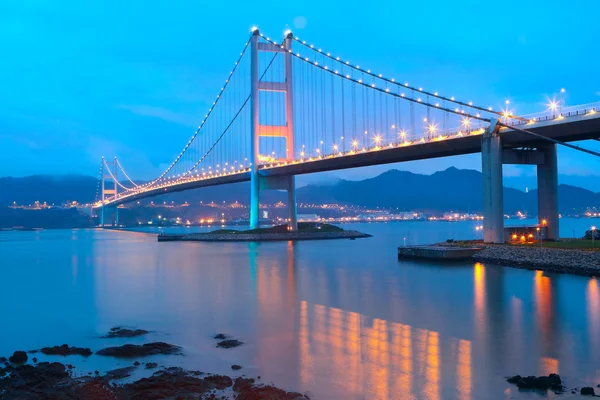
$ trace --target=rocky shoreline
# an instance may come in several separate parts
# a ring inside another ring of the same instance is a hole
[[[158,354],[184,356],[179,346],[161,342],[152,342],[141,345],[125,344],[120,346],[108,347],[95,352],[97,356],[112,357],[116,360],[130,359],[128,366],[118,368],[102,374],[98,371],[76,372],[76,367],[71,364],[56,362],[40,362],[34,357],[30,359],[26,353],[33,354],[38,352],[63,358],[75,356],[94,357],[94,352],[90,349],[70,346],[66,344],[59,346],[45,347],[40,350],[16,351],[8,359],[0,356],[0,398],[8,400],[42,399],[94,400],[213,399],[227,399],[250,400],[259,399],[282,400],[307,400],[308,396],[294,392],[290,392],[272,385],[259,383],[261,377],[251,378],[244,375],[234,377],[197,371],[186,370],[178,367],[167,367],[154,371],[159,365],[154,362],[138,362],[147,356]],[[143,336],[149,331],[113,328],[104,338]],[[217,343],[217,347],[226,349],[243,345],[241,341],[234,339],[228,339],[229,335],[219,334],[213,338],[217,340],[226,339]],[[122,383],[122,379],[129,377],[138,367],[146,376],[132,382]],[[230,367],[234,371],[239,371],[243,367],[235,364]]]
[[[564,273],[587,276],[600,276],[600,252],[579,250],[515,246],[507,245],[484,245],[480,251],[473,256],[473,260],[484,263],[489,263],[518,268],[560,273]]]
[[[195,233],[183,235],[174,235],[164,234],[158,236],[158,241],[194,241],[217,242],[237,242],[270,241],[282,241],[319,240],[344,239],[369,238],[371,235],[352,230],[347,231],[331,232],[295,232],[273,233]]]

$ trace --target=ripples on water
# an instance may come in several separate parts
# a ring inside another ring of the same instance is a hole
[[[375,235],[371,239],[286,243],[157,243],[155,236],[142,233],[89,230],[0,233],[0,314],[2,318],[0,356],[21,348],[26,350],[65,343],[97,349],[118,343],[160,340],[184,346],[186,357],[154,358],[165,365],[179,365],[190,368],[231,374],[230,364],[243,364],[242,373],[257,376],[286,388],[313,393],[315,398],[364,399],[463,399],[540,397],[520,392],[504,381],[504,375],[560,373],[570,387],[600,383],[600,289],[597,279],[468,263],[448,266],[397,261],[396,248],[405,238],[417,244],[475,235],[472,223],[391,223],[347,226]],[[108,340],[97,338],[115,325],[129,325],[155,331],[146,338]],[[212,334],[225,331],[247,344],[232,350],[216,349]],[[113,361],[93,356],[87,359],[74,358],[80,371],[115,368]],[[570,233],[572,227],[563,221],[563,229]]]

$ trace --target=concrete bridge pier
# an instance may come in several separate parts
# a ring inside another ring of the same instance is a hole
[[[502,149],[501,138],[498,133],[498,128],[497,121],[492,120],[489,128],[484,134],[482,138],[482,176],[484,227],[484,242],[489,243],[504,243],[504,237],[503,189],[502,170]]]
[[[287,200],[288,208],[288,217],[289,221],[288,225],[290,230],[295,231],[298,229],[297,214],[296,197],[295,176],[290,176],[288,182],[287,194],[288,202]]]
[[[543,163],[537,165],[538,208],[538,221],[540,225],[546,227],[546,239],[553,240],[559,239],[559,222],[558,199],[558,179],[557,156],[557,145],[553,143],[538,148],[538,152],[542,153],[544,158]]]
[[[483,178],[482,187],[483,191],[484,233],[484,243],[504,243],[503,181],[502,176],[502,164],[537,165],[538,196],[538,224],[546,228],[546,235],[544,239],[554,240],[559,239],[558,186],[557,151],[556,143],[539,145],[535,149],[509,148],[503,147],[502,139],[498,132],[497,122],[493,121],[490,127],[484,134],[482,138],[482,170]]]

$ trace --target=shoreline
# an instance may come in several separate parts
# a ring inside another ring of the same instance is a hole
[[[182,347],[167,343],[144,340],[144,344],[133,344],[120,340],[111,344],[106,343],[102,349],[93,351],[89,348],[71,346],[67,344],[26,351],[18,349],[6,357],[0,356],[0,398],[10,400],[42,398],[82,400],[108,400],[181,398],[208,399],[269,399],[290,400],[311,399],[308,395],[276,386],[271,382],[263,380],[260,375],[253,377],[245,374],[243,365],[231,364],[231,373],[216,373],[171,366],[173,358],[185,357],[186,352]],[[139,338],[152,335],[152,331],[119,327],[113,327],[107,334],[98,337],[106,340]],[[220,333],[213,336],[214,343],[225,352],[244,343],[225,334]],[[101,359],[109,359],[114,368],[103,373],[92,367]],[[82,359],[93,359],[92,364],[82,363]],[[228,356],[224,359],[235,359],[235,355]]]
[[[533,270],[541,270],[546,272],[561,273],[584,276],[600,276],[600,252],[570,249],[545,248],[513,246],[509,245],[484,245],[481,250],[471,258],[477,262],[488,263],[515,268]]]
[[[352,230],[351,231],[329,232],[293,232],[271,233],[193,233],[180,235],[176,234],[159,234],[157,237],[158,242],[184,241],[221,242],[252,242],[287,241],[323,240],[342,239],[348,239],[353,240],[359,238],[367,238],[373,236],[371,235]]]

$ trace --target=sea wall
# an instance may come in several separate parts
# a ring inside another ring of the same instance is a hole
[[[514,246],[504,245],[488,245],[473,256],[474,260],[484,263],[491,263],[505,266],[562,273],[566,273],[589,276],[600,276],[600,252],[579,250],[547,248]]]

